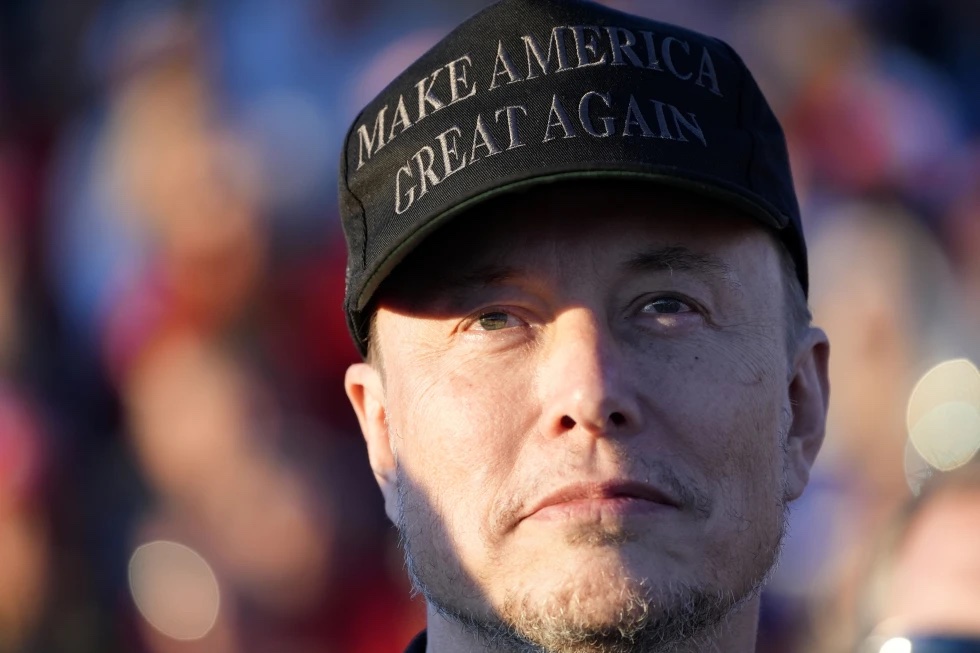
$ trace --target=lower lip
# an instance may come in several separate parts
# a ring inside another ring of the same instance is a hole
[[[613,497],[609,498],[573,500],[547,506],[537,511],[527,518],[531,520],[550,521],[583,520],[596,520],[605,517],[623,517],[645,515],[661,514],[678,511],[674,506],[634,497]]]

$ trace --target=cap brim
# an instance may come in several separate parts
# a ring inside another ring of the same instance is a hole
[[[743,189],[735,190],[716,180],[701,180],[694,178],[678,176],[678,172],[651,172],[616,170],[573,170],[526,178],[503,184],[473,196],[432,217],[402,241],[379,265],[360,290],[355,308],[358,314],[363,311],[384,279],[424,240],[436,230],[454,218],[494,198],[535,187],[564,181],[584,179],[608,179],[646,181],[662,186],[685,190],[729,204],[758,219],[763,225],[779,230],[785,227],[789,219],[761,197],[749,197]],[[360,337],[362,324],[356,329]]]

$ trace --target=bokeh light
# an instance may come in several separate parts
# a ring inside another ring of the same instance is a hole
[[[912,653],[912,643],[908,639],[901,637],[895,637],[886,641],[879,649],[880,653]]]
[[[138,546],[129,562],[129,579],[131,595],[139,611],[148,623],[166,636],[179,640],[194,640],[203,638],[210,632],[217,620],[220,603],[220,593],[216,577],[210,565],[200,554],[185,545],[168,541],[156,541]]]
[[[934,467],[944,472],[963,465],[970,460],[980,447],[980,413],[972,406],[963,402],[954,401],[941,404],[925,415],[910,433],[910,439],[917,451]]]
[[[947,471],[967,463],[980,448],[980,372],[968,359],[956,359],[941,363],[932,368],[919,380],[910,396],[907,414],[909,440],[919,455],[931,466],[942,471]]]

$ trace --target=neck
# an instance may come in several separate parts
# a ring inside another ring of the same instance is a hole
[[[652,651],[638,651],[634,653],[751,653],[755,651],[760,602],[757,596],[740,606],[722,622],[705,630],[686,642],[668,649]],[[483,635],[439,614],[431,605],[427,605],[427,653],[560,653],[556,651],[534,649],[503,642],[488,642]],[[608,653],[604,648],[567,648],[568,653]]]

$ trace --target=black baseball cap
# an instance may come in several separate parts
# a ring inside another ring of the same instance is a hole
[[[348,248],[345,306],[349,328],[362,354],[366,353],[369,302],[380,284],[417,244],[448,220],[496,196],[540,184],[577,179],[634,179],[680,188],[728,203],[757,218],[776,233],[793,257],[804,292],[808,289],[806,247],[782,129],[746,66],[732,48],[720,40],[684,28],[624,13],[587,0],[501,0],[458,26],[389,85],[358,115],[347,133],[340,169],[340,210]]]

